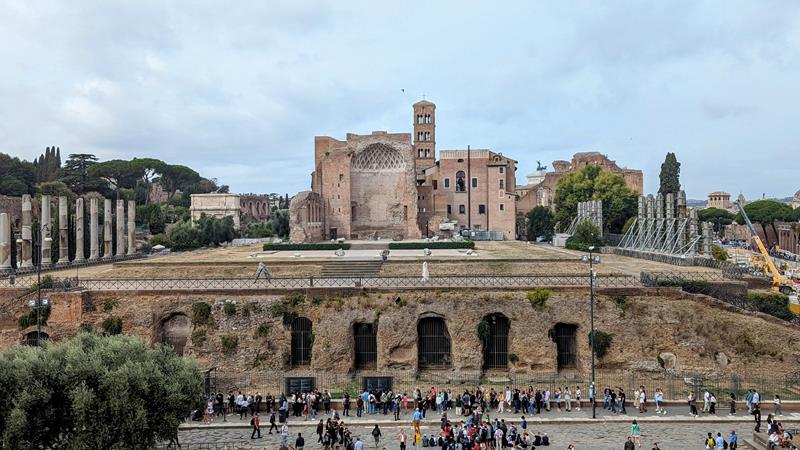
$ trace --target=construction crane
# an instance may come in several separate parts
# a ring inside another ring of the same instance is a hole
[[[736,205],[746,224],[757,247],[764,261],[764,263],[772,278],[771,282],[773,291],[782,293],[786,295],[795,295],[795,290],[794,282],[788,277],[783,275],[776,267],[770,255],[756,231],[752,223],[747,215],[743,206],[740,202],[735,202]],[[797,314],[800,314],[800,305],[792,305],[789,308]]]

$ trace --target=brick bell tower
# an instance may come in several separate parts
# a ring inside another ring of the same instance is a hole
[[[435,143],[435,104],[424,99],[413,104],[413,118],[414,130],[413,137],[415,162],[417,171],[433,166],[436,160]]]

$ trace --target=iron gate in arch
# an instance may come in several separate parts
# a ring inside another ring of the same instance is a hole
[[[420,320],[417,327],[418,339],[418,369],[434,369],[449,368],[451,365],[451,341],[444,318],[434,317],[428,317]]]
[[[355,365],[356,369],[375,369],[377,366],[377,330],[375,324],[371,323],[355,323],[353,326]]]
[[[555,332],[554,338],[556,342],[557,350],[557,365],[558,369],[567,368],[572,368],[577,367],[577,342],[576,337],[577,325],[571,324],[558,323],[554,326]]]
[[[501,314],[491,314],[482,319],[488,323],[488,334],[483,342],[484,358],[484,368],[500,368],[504,369],[508,367],[509,353],[509,336],[510,322],[508,318]]]
[[[297,317],[292,321],[291,328],[291,363],[293,366],[298,365],[306,365],[310,364],[311,358],[311,352],[313,343],[312,322],[308,319],[304,317]]]

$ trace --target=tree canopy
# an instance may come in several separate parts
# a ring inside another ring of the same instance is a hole
[[[527,236],[528,240],[534,240],[538,237],[541,236],[549,240],[554,235],[554,229],[553,216],[549,208],[542,206],[537,206],[528,212],[526,216],[527,222]]]
[[[758,223],[762,228],[765,238],[767,235],[767,226],[771,227],[776,237],[778,234],[775,225],[775,221],[792,221],[794,213],[790,205],[773,200],[759,200],[746,204],[744,207],[745,211],[750,219],[754,224]],[[736,222],[743,224],[744,220],[740,212],[736,214]],[[770,244],[765,242],[765,246]]]
[[[0,194],[12,196],[20,196],[24,194],[28,194],[32,195],[35,193],[36,177],[36,167],[31,163],[0,152]]]
[[[678,162],[675,154],[671,152],[668,152],[661,166],[660,179],[660,187],[658,192],[665,195],[668,193],[676,193],[680,191],[680,162]]]
[[[559,229],[566,229],[577,214],[577,206],[579,202],[591,200],[601,200],[603,205],[603,222],[606,230],[613,233],[619,233],[628,218],[636,214],[637,208],[637,195],[627,187],[623,178],[616,174],[603,170],[599,167],[590,165],[564,176],[558,181],[554,200],[556,205],[555,220]]]
[[[702,222],[710,222],[713,224],[715,233],[720,233],[724,226],[731,224],[735,218],[734,214],[726,210],[718,208],[708,208],[698,211],[698,219]]]
[[[106,337],[95,334],[84,334],[59,343],[49,342],[41,348],[18,346],[0,353],[0,394],[4,400],[0,405],[0,434],[3,448],[26,449],[49,448],[100,449],[145,448],[176,437],[179,423],[199,404],[203,390],[201,374],[194,360],[177,356],[172,349],[159,345],[151,349],[138,338],[123,335]]]

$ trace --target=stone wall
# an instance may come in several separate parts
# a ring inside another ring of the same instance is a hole
[[[510,320],[509,351],[518,357],[516,364],[509,363],[508,370],[519,373],[557,370],[556,347],[548,332],[558,323],[577,325],[577,367],[569,370],[588,371],[590,354],[588,343],[589,304],[585,290],[554,289],[543,307],[533,308],[525,291],[447,291],[339,292],[311,291],[302,296],[293,293],[259,295],[231,292],[212,294],[169,292],[84,292],[48,293],[53,310],[45,330],[55,340],[78,333],[82,323],[99,330],[103,321],[112,316],[123,318],[123,332],[136,335],[151,343],[184,336],[184,354],[196,356],[204,366],[235,372],[273,370],[347,373],[354,372],[353,324],[357,322],[377,323],[377,370],[414,373],[417,369],[417,323],[424,317],[443,317],[451,340],[451,366],[446,372],[470,372],[482,370],[482,346],[476,330],[481,319],[491,314],[502,314]],[[602,369],[658,370],[657,356],[662,353],[674,354],[674,369],[711,372],[750,371],[765,368],[778,372],[790,371],[800,360],[800,348],[795,345],[774,346],[776,335],[784,342],[796,342],[800,337],[797,326],[757,313],[744,313],[709,297],[684,294],[675,288],[600,290],[596,296],[596,329],[614,335],[608,354],[598,362]],[[283,322],[283,313],[309,318],[313,325],[313,347],[310,367],[291,367],[291,330]],[[16,317],[27,312],[26,299],[7,295],[1,318],[0,345],[6,347],[22,341],[27,331],[16,328]],[[191,323],[193,304],[200,302],[211,305],[211,325]],[[221,341],[227,335],[238,337],[238,347],[225,355]],[[235,314],[225,314],[225,301],[235,302]],[[297,306],[284,306],[293,297]]]

